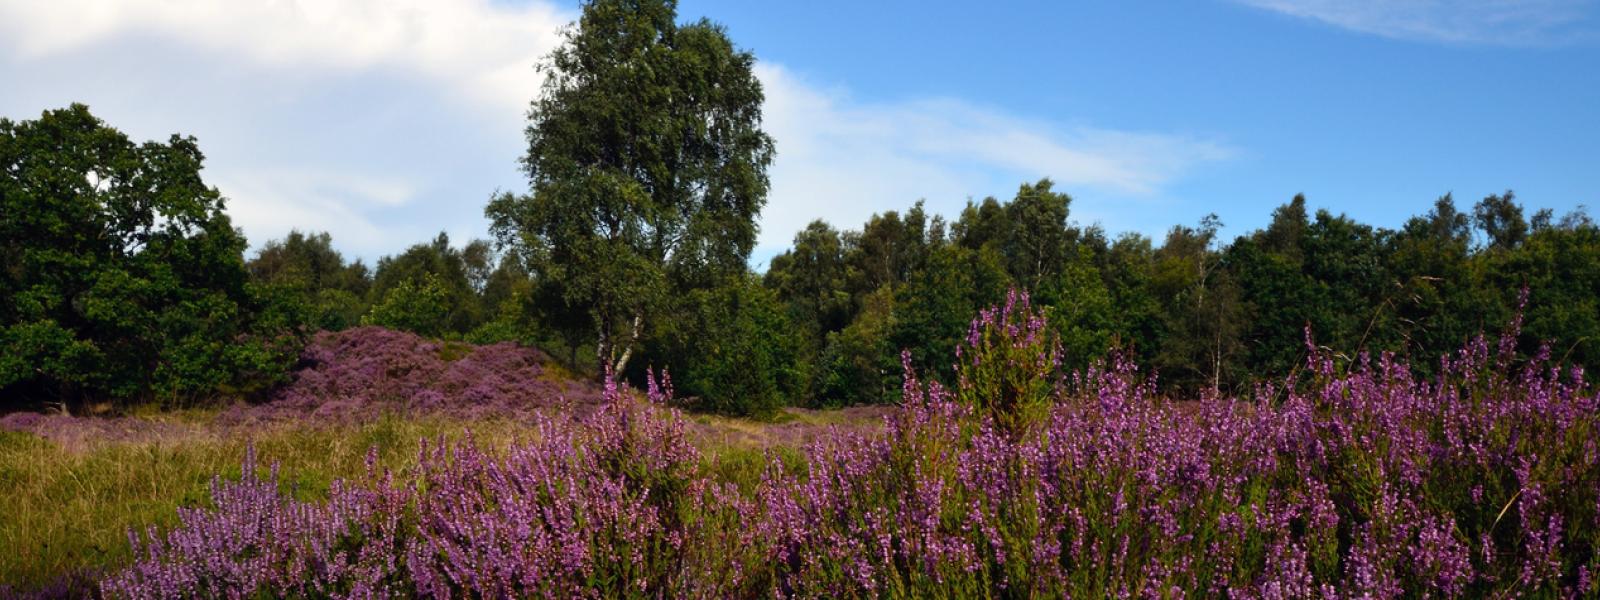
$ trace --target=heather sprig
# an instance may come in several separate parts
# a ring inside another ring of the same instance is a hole
[[[1043,420],[1062,382],[1061,346],[1053,331],[1047,327],[1043,312],[1034,309],[1026,292],[1011,290],[1004,304],[982,310],[970,325],[966,336],[956,348],[956,381],[955,394],[957,401],[987,414],[1005,431],[1020,432]]]

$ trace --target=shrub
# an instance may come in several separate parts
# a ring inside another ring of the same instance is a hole
[[[400,518],[406,497],[387,474],[372,472],[373,485],[365,488],[345,482],[335,482],[326,503],[307,503],[288,499],[280,488],[276,466],[265,479],[258,479],[253,451],[244,462],[241,480],[225,482],[214,480],[211,487],[212,509],[179,509],[180,526],[162,535],[151,529],[143,539],[130,531],[130,541],[139,560],[135,565],[106,579],[101,588],[105,595],[119,598],[242,597],[264,594],[274,597],[385,597],[399,594],[403,582],[394,580],[395,550],[400,547]],[[376,459],[369,453],[369,466]]]
[[[257,390],[278,381],[298,347],[298,322],[281,318],[262,291],[249,284],[241,255],[246,243],[225,214],[222,195],[199,178],[203,157],[194,138],[172,136],[169,141],[137,144],[91,115],[84,105],[75,105],[20,123],[0,118],[0,349],[0,396],[71,403],[90,399],[183,401],[220,392]]]
[[[409,333],[377,327],[363,327],[337,332],[319,332],[306,346],[290,383],[275,391],[266,404],[228,413],[242,419],[273,416],[280,411],[286,419],[313,415],[320,419],[372,417],[382,413],[440,413],[469,417],[493,415],[519,416],[536,409],[564,406],[570,411],[588,412],[603,402],[599,386],[573,381],[548,370],[552,360],[540,351],[506,342],[480,346],[431,340]]]
[[[1045,417],[1058,394],[1062,382],[1060,345],[1053,330],[1047,327],[1044,316],[1033,309],[1027,293],[1014,290],[1008,294],[1005,304],[984,309],[972,323],[965,338],[956,349],[957,388],[953,391],[958,401],[988,415],[1002,430],[1019,432],[1037,423]]]
[[[1162,401],[1133,365],[1117,361],[1085,373],[1060,398],[1038,436],[1010,435],[991,413],[970,410],[951,390],[907,376],[905,407],[882,437],[843,436],[809,449],[809,477],[775,477],[764,489],[764,503],[774,508],[779,587],[800,596],[1112,596],[1352,597],[1533,595],[1578,596],[1600,593],[1595,574],[1600,566],[1600,400],[1578,373],[1554,368],[1540,358],[1518,368],[1494,358],[1481,340],[1447,362],[1448,376],[1433,382],[1415,381],[1406,367],[1385,356],[1338,376],[1325,356],[1312,361],[1322,380],[1303,392],[1264,387],[1254,402],[1216,399],[1177,404]]]
[[[497,458],[485,454],[469,441],[454,445],[424,443],[417,469],[402,479],[370,469],[365,484],[335,483],[326,504],[289,501],[278,485],[276,470],[266,479],[257,478],[253,457],[247,458],[241,480],[213,483],[212,508],[181,511],[181,524],[171,532],[132,536],[139,562],[103,581],[102,592],[114,598],[334,596],[338,597],[695,597],[763,595],[759,561],[765,554],[760,532],[746,528],[740,517],[758,509],[731,484],[717,483],[702,474],[698,452],[687,441],[682,420],[658,406],[671,391],[653,388],[645,400],[611,387],[604,410],[576,421],[538,417],[537,438]]]
[[[522,290],[516,290],[509,293],[498,305],[492,318],[479,325],[464,336],[467,341],[477,344],[490,344],[500,342],[512,342],[529,345],[540,339],[539,330],[528,316],[533,310],[528,293]]]
[[[790,400],[805,397],[809,366],[801,363],[803,340],[774,294],[753,278],[741,278],[719,288],[690,293],[686,299],[685,316],[675,326],[666,359],[680,379],[684,391],[698,400],[696,408],[714,412],[744,416],[769,417]]]

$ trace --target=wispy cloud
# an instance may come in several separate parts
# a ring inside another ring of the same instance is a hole
[[[1240,3],[1357,31],[1394,38],[1436,42],[1511,45],[1555,45],[1595,39],[1596,29],[1596,0],[1234,0]]]
[[[236,222],[248,224],[251,229],[267,228],[275,231],[304,230],[331,230],[341,246],[361,248],[382,247],[385,236],[384,229],[369,218],[368,213],[373,203],[364,189],[372,182],[331,180],[315,175],[306,177],[294,172],[267,173],[257,170],[247,170],[243,172],[214,172],[209,174],[210,182],[226,190],[229,195],[246,201],[229,200],[228,212]]]
[[[48,2],[9,0],[0,3],[0,28],[21,58],[40,58],[137,36],[182,41],[191,48],[230,55],[262,67],[353,72],[376,69],[415,73],[449,83],[482,101],[519,110],[538,88],[539,80],[529,75],[531,66],[559,42],[559,27],[573,18],[551,5],[538,2],[510,5],[483,0],[245,0],[218,2],[211,0],[52,0]]]
[[[847,91],[816,86],[778,65],[762,64],[757,68],[766,92],[765,125],[777,141],[778,156],[772,170],[772,193],[764,218],[760,244],[769,254],[787,246],[792,235],[812,219],[824,218],[841,227],[858,227],[871,213],[904,208],[919,199],[926,199],[935,211],[953,215],[969,196],[1004,195],[1020,183],[1048,176],[1073,194],[1085,191],[1124,198],[1156,197],[1175,180],[1203,164],[1228,158],[1234,151],[1223,143],[1185,135],[1117,130],[1028,119],[954,98],[881,103],[855,101]]]

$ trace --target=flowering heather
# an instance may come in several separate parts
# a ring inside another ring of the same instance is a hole
[[[404,589],[392,577],[398,562],[392,551],[400,547],[398,535],[405,497],[386,474],[373,473],[371,488],[337,481],[326,503],[297,502],[280,494],[275,466],[267,479],[257,479],[253,452],[245,460],[240,481],[213,481],[211,499],[216,509],[180,509],[181,526],[163,535],[152,529],[142,536],[129,532],[138,563],[103,582],[102,589],[107,596],[139,598],[236,598],[270,590],[270,596],[390,597]]]
[[[306,347],[290,384],[277,391],[266,405],[243,410],[235,415],[235,419],[272,418],[276,412],[293,418],[307,414],[336,418],[366,415],[382,411],[444,413],[471,418],[489,415],[519,414],[530,409],[555,407],[567,403],[597,408],[601,394],[597,386],[571,381],[546,370],[551,360],[538,350],[505,343],[480,346],[430,340],[414,334],[377,327],[362,327],[338,332],[319,332]]]
[[[604,409],[575,421],[540,420],[536,438],[495,457],[470,444],[426,446],[416,471],[338,486],[328,503],[291,502],[268,477],[217,483],[214,510],[185,511],[179,528],[136,541],[142,559],[102,584],[109,597],[223,596],[628,597],[1167,597],[1184,595],[1256,598],[1456,597],[1473,596],[1595,597],[1600,589],[1600,399],[1578,371],[1552,365],[1545,354],[1514,361],[1509,346],[1479,339],[1442,361],[1441,374],[1425,381],[1388,355],[1342,367],[1313,351],[1303,378],[1262,385],[1252,398],[1173,403],[1155,396],[1151,379],[1120,358],[1042,388],[1051,404],[1030,427],[1013,427],[989,404],[964,400],[965,382],[954,389],[905,373],[903,406],[879,432],[842,431],[807,445],[800,471],[774,458],[758,481],[742,489],[717,478],[685,437],[681,417],[657,404],[671,392],[652,388],[647,401],[608,389]],[[1027,338],[1037,317],[1020,297],[982,318],[963,355],[1003,356],[1009,347],[1050,348]],[[992,373],[996,381],[1031,381],[1027,376]],[[1023,361],[1010,367],[1032,369],[1048,363]]]
[[[1012,290],[1003,305],[982,310],[970,326],[968,334],[956,350],[956,398],[965,405],[980,409],[1000,427],[1008,431],[1026,429],[1046,417],[1061,382],[1061,348],[1059,342],[1049,335],[1043,315],[1033,310],[1028,294]]]
[[[652,387],[647,400],[609,387],[604,409],[575,421],[536,415],[535,439],[498,457],[487,456],[469,440],[460,444],[424,443],[418,467],[403,478],[373,471],[365,482],[336,484],[327,503],[290,501],[273,474],[265,479],[256,476],[253,457],[247,460],[241,480],[213,483],[212,509],[182,511],[180,526],[164,535],[155,531],[132,536],[139,562],[103,582],[104,595],[119,598],[332,596],[337,597],[713,597],[728,594],[759,595],[758,581],[745,574],[758,572],[760,532],[749,529],[739,516],[756,512],[753,502],[728,483],[717,483],[702,473],[699,453],[689,442],[682,421],[658,406],[671,391]]]

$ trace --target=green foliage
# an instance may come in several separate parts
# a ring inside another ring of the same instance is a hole
[[[1389,236],[1386,245],[1387,261],[1398,299],[1391,302],[1393,333],[1417,348],[1443,349],[1482,330],[1495,299],[1478,294],[1482,284],[1481,270],[1471,261],[1470,230],[1468,217],[1456,210],[1452,196],[1447,195],[1438,199],[1429,214],[1409,219],[1401,230]],[[1431,369],[1430,361],[1415,360],[1418,369]]]
[[[1223,261],[1240,286],[1241,300],[1252,307],[1249,330],[1243,333],[1246,345],[1244,361],[1252,365],[1270,366],[1277,373],[1285,373],[1302,362],[1304,353],[1304,330],[1319,302],[1314,278],[1305,272],[1305,244],[1310,226],[1304,196],[1296,196],[1291,203],[1278,207],[1267,229],[1240,238],[1224,252]]]
[[[1014,200],[1006,205],[1007,221],[1011,226],[1003,242],[1009,270],[1016,282],[1031,293],[1038,294],[1053,290],[1046,285],[1055,282],[1061,267],[1066,261],[1070,197],[1065,194],[1052,192],[1053,182],[1045,178],[1034,184],[1021,186]]]
[[[532,283],[514,260],[503,260],[488,278],[482,296],[482,304],[486,307],[496,307],[493,316],[466,335],[466,340],[478,344],[501,342],[515,342],[531,346],[541,338],[540,323],[535,314]]]
[[[804,397],[810,384],[807,364],[802,362],[803,339],[774,293],[766,288],[752,275],[735,279],[717,288],[692,292],[685,300],[681,316],[674,320],[669,362],[679,392],[698,399],[698,408],[714,412],[743,416],[770,417],[791,399]]]
[[[884,287],[864,299],[863,307],[851,324],[839,332],[830,333],[818,362],[817,402],[829,406],[887,402],[892,400],[897,387],[900,367],[889,335],[896,325],[892,288]]]
[[[1239,330],[1242,326],[1238,289],[1213,248],[1222,223],[1210,214],[1197,228],[1179,226],[1172,229],[1162,247],[1156,251],[1151,290],[1163,303],[1164,330],[1167,334],[1156,351],[1154,362],[1168,380],[1190,388],[1205,386],[1215,390],[1221,386],[1222,373],[1238,350]]]
[[[1165,333],[1160,303],[1151,289],[1155,251],[1150,239],[1137,234],[1124,234],[1106,248],[1102,271],[1109,291],[1118,310],[1118,330],[1125,338],[1122,343],[1131,350],[1135,359],[1149,365],[1161,338]]]
[[[941,378],[952,375],[945,360],[964,332],[966,314],[994,302],[1008,286],[1028,290],[1060,341],[1064,366],[1082,370],[1114,348],[1138,363],[1154,367],[1167,391],[1239,393],[1265,373],[1289,373],[1304,365],[1308,328],[1315,343],[1345,362],[1363,353],[1396,352],[1427,374],[1464,339],[1509,321],[1517,311],[1520,289],[1530,289],[1520,350],[1531,354],[1546,340],[1558,358],[1567,357],[1593,372],[1600,363],[1600,229],[1582,210],[1560,217],[1545,209],[1528,221],[1511,193],[1487,197],[1466,214],[1447,195],[1399,230],[1376,228],[1324,210],[1312,212],[1301,195],[1275,210],[1269,226],[1225,241],[1220,219],[1210,215],[1198,225],[1174,227],[1159,246],[1135,233],[1108,242],[1102,230],[1068,222],[1070,199],[1046,180],[1021,186],[1014,199],[969,202],[947,234],[942,218],[925,214],[920,203],[908,211],[872,215],[859,231],[839,231],[818,220],[796,236],[794,249],[775,257],[764,281],[788,307],[798,326],[813,332],[807,354],[817,366],[813,401],[825,404],[894,401],[893,385],[883,385],[880,373],[894,369],[904,349],[916,370]]]
[[[242,258],[245,241],[226,217],[222,195],[199,178],[203,157],[194,139],[173,135],[168,141],[137,144],[94,117],[84,105],[45,112],[38,121],[0,121],[0,273],[0,387],[11,398],[73,402],[89,399],[181,401],[219,392],[256,390],[280,377],[297,350],[293,313],[268,304],[269,292],[249,284]]]
[[[890,211],[873,215],[860,231],[845,234],[850,250],[846,256],[850,274],[849,287],[858,297],[871,293],[885,286],[903,283],[920,267],[930,246],[927,233],[925,216],[920,201],[902,217],[897,211]]]
[[[1491,255],[1487,261],[1488,285],[1499,290],[1519,290],[1526,286],[1529,295],[1523,330],[1524,345],[1528,346],[1549,340],[1554,342],[1554,358],[1573,361],[1590,368],[1600,366],[1600,273],[1600,229],[1578,217],[1566,219],[1565,225],[1548,227],[1533,232],[1513,253]],[[1517,301],[1502,294],[1500,300],[1507,303]]]
[[[499,242],[520,251],[533,275],[568,307],[582,307],[596,336],[600,371],[622,371],[651,314],[667,308],[668,299],[742,273],[755,239],[755,218],[765,201],[774,142],[760,128],[762,89],[753,72],[754,56],[735,47],[721,27],[708,21],[678,25],[675,1],[598,0],[584,4],[581,18],[540,68],[546,73],[545,87],[531,108],[525,169],[533,188],[528,196],[501,194],[485,208]]]
[[[513,342],[526,345],[533,345],[539,339],[539,335],[533,323],[528,317],[527,299],[522,293],[517,294],[504,300],[494,318],[483,323],[464,336],[465,340],[474,344],[490,344],[500,342]]]
[[[425,273],[420,280],[406,279],[391,288],[361,321],[361,325],[374,325],[412,332],[426,336],[437,337],[443,333],[443,326],[451,305],[449,292],[435,274]]]
[[[1062,348],[1062,361],[1069,368],[1080,369],[1105,356],[1118,338],[1118,311],[1111,292],[1101,273],[1092,262],[1091,250],[1081,247],[1078,252],[1064,263],[1055,283],[1056,302],[1041,308],[1053,332],[1060,341]]]
[[[320,329],[334,331],[341,330],[358,324],[362,315],[368,310],[369,304],[355,292],[343,289],[323,289],[317,291],[312,308],[313,314],[311,322]]]
[[[852,311],[852,299],[848,289],[851,272],[845,261],[847,248],[839,232],[819,219],[795,235],[793,248],[773,258],[764,279],[766,285],[788,301],[797,325],[810,329],[813,336],[819,339],[828,333],[840,330],[848,324]]]
[[[190,137],[136,145],[77,106],[22,123],[0,122],[0,294],[0,391],[27,404],[95,399],[184,401],[208,395],[257,392],[281,379],[305,331],[370,323],[452,339],[510,341],[562,350],[576,373],[580,347],[593,348],[593,373],[640,374],[627,361],[637,352],[678,374],[682,388],[716,411],[764,415],[780,404],[894,402],[902,350],[915,370],[941,380],[956,376],[948,359],[966,333],[967,316],[1013,287],[1026,291],[1049,321],[1064,368],[1083,369],[1112,349],[1155,369],[1166,390],[1241,392],[1263,373],[1290,373],[1304,364],[1307,337],[1341,361],[1355,361],[1363,353],[1394,351],[1427,373],[1462,339],[1523,314],[1519,351],[1530,355],[1548,340],[1553,354],[1595,371],[1600,357],[1600,228],[1581,210],[1559,217],[1548,209],[1526,214],[1511,192],[1486,197],[1463,213],[1448,194],[1397,230],[1372,227],[1294,199],[1275,210],[1268,227],[1225,240],[1214,214],[1195,226],[1175,226],[1159,244],[1134,233],[1115,238],[1069,221],[1071,200],[1047,179],[1019,186],[1013,199],[970,202],[952,224],[922,205],[873,215],[856,231],[813,221],[759,278],[746,267],[766,189],[773,142],[760,130],[761,87],[750,71],[754,59],[708,21],[679,25],[673,1],[586,3],[583,17],[542,67],[550,76],[531,113],[526,157],[530,194],[496,196],[487,208],[500,249],[480,239],[456,248],[444,234],[378,261],[375,269],[343,260],[328,234],[293,232],[242,261],[245,242],[226,219],[220,194],[198,178],[202,156]]]
[[[953,229],[954,236],[958,243],[970,249],[978,249],[986,245],[1003,245],[1011,236],[1012,225],[1010,212],[999,201],[992,197],[987,197],[980,203],[975,204],[969,201]]]
[[[416,288],[431,280],[442,296],[443,309],[436,323],[426,325],[426,329],[436,332],[428,335],[440,335],[445,333],[464,334],[482,323],[486,312],[497,310],[498,306],[485,306],[478,295],[487,282],[492,255],[487,241],[475,240],[461,249],[453,248],[447,235],[441,231],[430,243],[412,245],[399,255],[380,258],[369,293],[370,302],[376,305],[386,301],[397,287],[409,282]],[[420,334],[423,330],[407,328]]]
[[[920,372],[947,378],[951,373],[951,357],[955,356],[956,343],[966,331],[973,315],[981,308],[1001,299],[1009,282],[998,252],[989,246],[976,251],[952,244],[940,244],[930,251],[922,267],[913,272],[895,294],[895,319],[890,335],[892,352],[902,350],[909,352],[912,366]]]
[[[1508,191],[1501,195],[1490,195],[1474,206],[1473,221],[1484,232],[1490,248],[1496,250],[1513,250],[1525,241],[1528,231],[1528,223],[1524,220],[1521,206],[1516,203],[1512,192]]]

